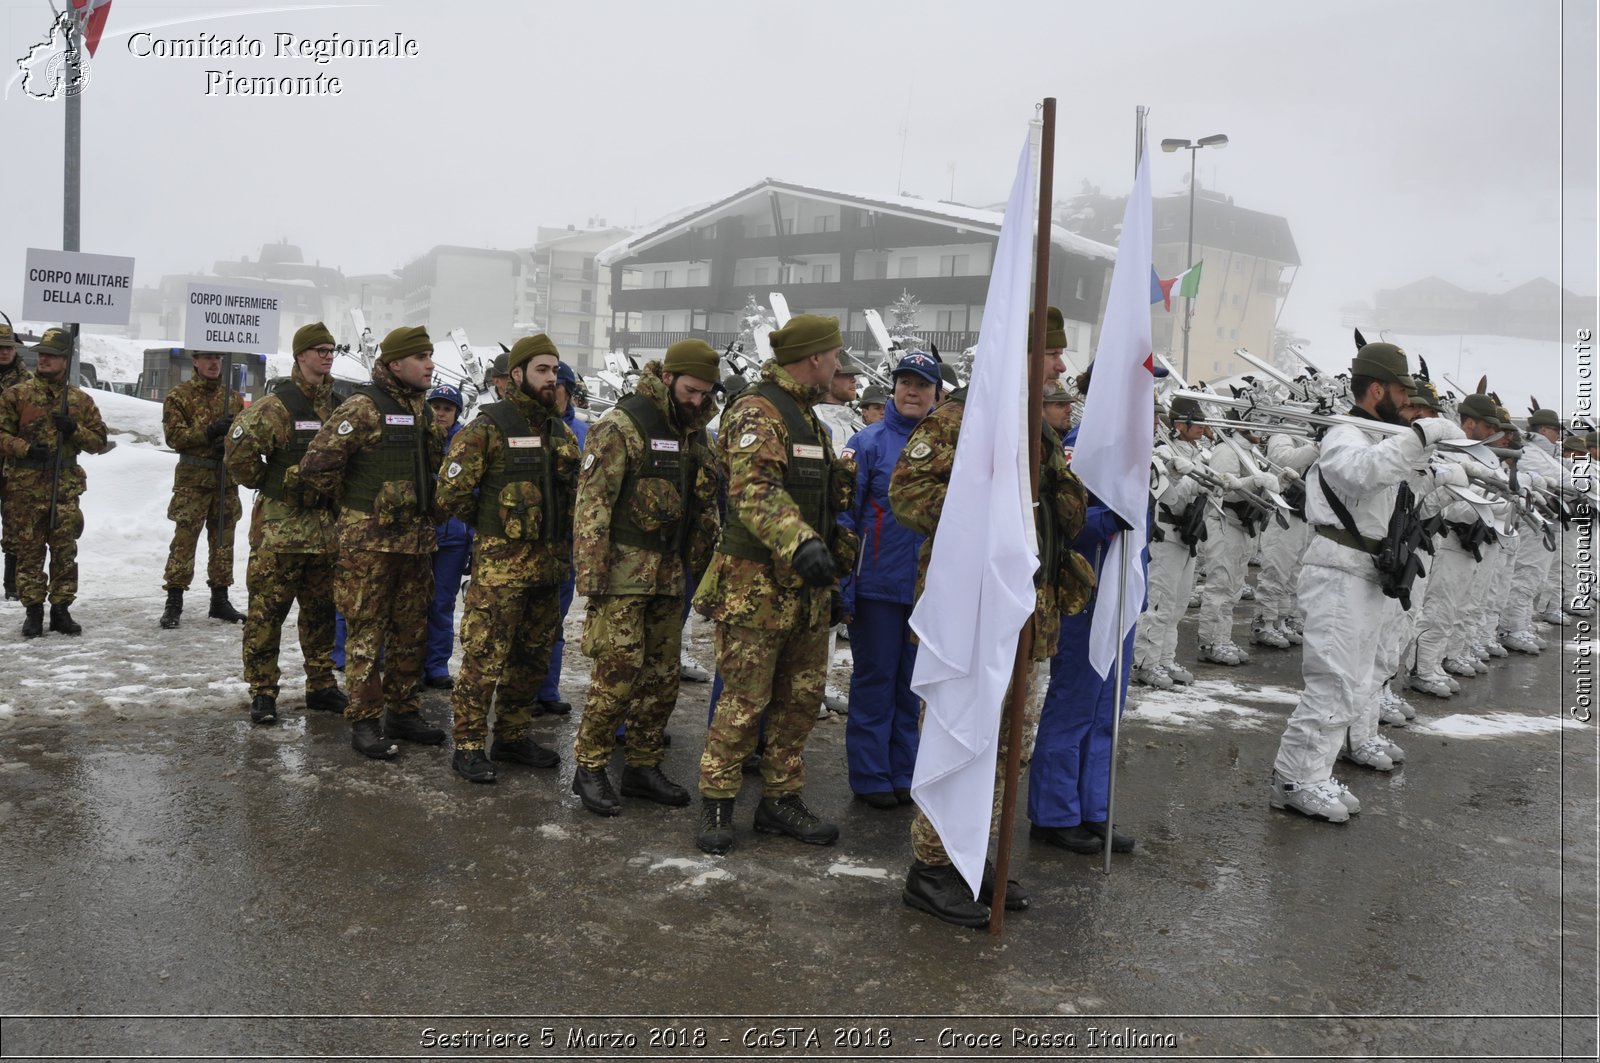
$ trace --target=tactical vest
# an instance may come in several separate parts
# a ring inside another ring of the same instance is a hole
[[[24,456],[9,459],[14,467],[38,471],[52,471],[57,463],[56,451],[61,450],[61,464],[64,469],[73,468],[81,451],[76,442],[70,439],[62,440],[60,432],[51,425],[42,441],[50,448],[50,455],[41,461]],[[50,415],[59,412],[62,406],[58,395],[46,408],[42,419],[49,420]],[[69,404],[69,409],[75,417],[82,411],[72,410]]]
[[[1035,582],[1056,585],[1058,578],[1057,574],[1065,555],[1063,551],[1071,547],[1059,522],[1053,500],[1062,483],[1056,464],[1047,458],[1042,464],[1039,481],[1039,504],[1035,506],[1037,532],[1040,551],[1040,566],[1035,576]],[[1061,438],[1047,425],[1042,425],[1042,454],[1049,455],[1052,446],[1059,454],[1063,446]]]
[[[745,396],[760,395],[775,407],[785,426],[791,444],[783,486],[799,509],[803,519],[821,536],[825,544],[831,544],[835,533],[835,516],[828,505],[832,460],[824,438],[817,435],[803,409],[785,390],[770,381],[764,381],[746,389],[738,401],[745,401]],[[730,504],[717,550],[721,553],[766,564],[772,561],[771,553],[739,517],[736,506]]]
[[[663,554],[681,554],[687,543],[687,530],[695,525],[695,479],[700,462],[698,452],[702,433],[696,432],[684,440],[672,431],[656,403],[647,396],[635,393],[619,401],[616,408],[628,417],[643,438],[645,446],[643,464],[636,470],[630,467],[624,474],[613,510],[610,531],[610,541]],[[653,532],[638,527],[630,504],[640,482],[647,479],[664,479],[677,486],[683,512],[678,520]]]
[[[553,462],[550,448],[559,437],[556,418],[547,421],[545,438],[537,434],[525,414],[510,401],[502,400],[483,406],[480,412],[495,424],[502,436],[499,458],[487,469],[478,489],[478,509],[474,524],[478,534],[510,539],[500,513],[500,495],[506,487],[515,483],[532,482],[540,487],[542,517],[538,536],[530,540],[525,535],[517,538],[528,541],[549,541],[552,537],[552,530],[559,527],[564,516],[554,487]]]
[[[299,507],[304,506],[303,496],[297,490],[295,498],[289,498],[285,489],[285,478],[289,469],[299,464],[311,441],[321,428],[322,418],[313,408],[300,387],[291,380],[280,383],[273,393],[284,406],[290,417],[291,425],[288,441],[268,458],[266,470],[260,489],[265,496],[281,503]]]
[[[433,473],[427,463],[428,413],[414,415],[385,390],[373,384],[362,384],[355,389],[355,394],[365,394],[374,404],[383,418],[379,443],[357,453],[352,459],[344,481],[341,503],[344,507],[371,514],[378,493],[386,483],[409,480],[415,485],[420,515],[427,515],[432,505]],[[410,418],[409,423],[397,422],[396,418]]]

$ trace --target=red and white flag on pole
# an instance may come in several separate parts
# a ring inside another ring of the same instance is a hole
[[[79,20],[83,25],[84,44],[90,56],[94,56],[108,17],[112,0],[72,0],[72,5]]]
[[[1142,151],[1132,191],[1127,201],[1100,339],[1094,359],[1092,385],[1085,399],[1071,469],[1094,495],[1133,529],[1114,538],[1102,566],[1090,637],[1089,662],[1103,678],[1110,671],[1118,644],[1137,620],[1146,588],[1141,556],[1146,543],[1151,455],[1153,446],[1154,378],[1149,299],[1153,241],[1151,186],[1147,151]],[[1116,591],[1118,574],[1126,571],[1126,597],[1121,603]]]
[[[1030,136],[1023,146],[998,242],[949,486],[934,540],[925,587],[910,620],[920,642],[911,687],[927,703],[912,787],[913,797],[937,830],[954,864],[977,895],[989,840],[1000,715],[1020,632],[1035,606],[1034,572],[1038,566],[1027,438],[1027,356],[1036,190],[1035,163]]]

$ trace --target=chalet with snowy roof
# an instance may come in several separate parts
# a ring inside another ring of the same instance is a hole
[[[615,349],[649,354],[685,337],[699,336],[720,347],[736,338],[744,325],[739,316],[750,297],[765,306],[772,291],[782,292],[792,311],[837,315],[851,347],[871,350],[863,311],[876,308],[890,324],[889,309],[908,290],[921,304],[914,326],[919,337],[953,354],[975,343],[982,320],[993,256],[1004,216],[996,211],[903,196],[874,197],[806,186],[768,178],[714,202],[683,209],[611,245],[596,256],[598,264],[611,267],[611,342]],[[1091,352],[1116,248],[1053,226],[1048,299],[1064,311],[1072,351]]]

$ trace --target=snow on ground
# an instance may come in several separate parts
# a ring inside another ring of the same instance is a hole
[[[1509,735],[1551,733],[1566,729],[1584,729],[1582,724],[1561,714],[1530,714],[1497,711],[1478,714],[1457,714],[1434,720],[1413,720],[1412,729],[1459,738],[1491,738]]]
[[[1174,687],[1170,691],[1130,686],[1127,711],[1128,716],[1160,729],[1212,728],[1218,726],[1252,729],[1270,725],[1279,726],[1298,700],[1300,692],[1285,687],[1248,684],[1227,680],[1199,681],[1188,687]]]

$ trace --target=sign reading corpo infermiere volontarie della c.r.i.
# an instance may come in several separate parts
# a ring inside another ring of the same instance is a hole
[[[243,34],[232,36],[203,31],[192,35],[166,36],[142,29],[128,37],[128,53],[141,60],[202,60],[301,59],[323,67],[337,60],[379,60],[416,58],[422,53],[418,39],[399,32],[377,37],[348,37],[336,33],[323,37],[304,37],[287,31],[261,35]],[[345,78],[326,69],[311,75],[267,75],[230,67],[204,69],[204,96],[302,96],[339,95],[345,90]]]

